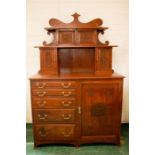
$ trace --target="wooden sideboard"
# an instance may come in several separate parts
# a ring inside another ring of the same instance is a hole
[[[57,19],[53,18],[49,20],[50,27],[45,28],[49,36],[52,34],[52,42],[48,43],[44,41],[42,46],[36,46],[40,51],[40,69],[38,73],[30,78],[31,90],[32,115],[33,125],[34,145],[37,146],[44,144],[60,143],[61,144],[72,144],[76,146],[86,143],[103,143],[120,144],[120,128],[122,104],[123,82],[124,76],[115,73],[112,67],[112,48],[117,46],[113,45],[109,45],[109,41],[105,41],[105,43],[101,43],[98,38],[99,33],[103,34],[107,27],[101,27],[102,23],[102,20],[98,18],[86,23],[81,23],[78,19],[80,15],[76,13],[73,15],[74,20],[70,23],[65,23]]]

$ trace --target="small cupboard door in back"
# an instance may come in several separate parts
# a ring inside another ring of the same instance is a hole
[[[95,83],[97,82],[92,82],[90,83],[86,83],[82,85],[82,131],[82,136],[99,136],[114,135],[118,124],[119,124],[120,118],[120,112],[121,108],[120,103],[118,96],[120,92],[118,85],[120,83],[110,82],[103,82]]]

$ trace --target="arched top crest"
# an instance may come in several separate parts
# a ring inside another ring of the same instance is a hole
[[[49,26],[50,24],[51,28],[55,29],[54,28],[56,29],[61,28],[92,28],[101,29],[103,30],[108,28],[106,27],[102,27],[100,26],[104,23],[103,22],[100,18],[97,18],[86,23],[83,23],[79,21],[79,16],[81,16],[77,13],[75,13],[72,15],[74,19],[73,20],[73,21],[69,23],[65,23],[61,21],[60,20],[55,18],[51,18],[49,21]],[[47,29],[48,31],[48,28],[44,28]]]

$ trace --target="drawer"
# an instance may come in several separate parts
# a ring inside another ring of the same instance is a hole
[[[75,119],[75,110],[73,109],[47,109],[49,110],[45,109],[46,110],[35,109],[34,111],[33,109],[34,123],[74,123]]]
[[[72,97],[68,98],[53,98],[47,97],[45,98],[33,97],[32,102],[32,107],[35,108],[74,108],[76,104],[76,99],[74,98],[70,98]]]
[[[75,96],[76,94],[76,90],[72,89],[66,89],[68,90],[60,89],[45,89],[43,90],[33,89],[32,92],[33,95],[38,97],[53,96],[57,96],[66,97]]]
[[[70,140],[74,139],[75,135],[74,131],[75,129],[75,125],[63,125],[59,124],[61,125],[57,124],[57,125],[46,124],[44,125],[34,125],[36,139],[39,140]]]
[[[77,83],[74,81],[32,81],[32,87],[35,88],[43,89],[44,88],[61,88],[65,89],[72,88],[77,88]]]

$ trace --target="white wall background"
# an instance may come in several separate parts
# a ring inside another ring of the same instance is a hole
[[[128,117],[129,112],[128,83],[129,85],[128,79],[129,75],[128,74],[128,32],[128,0],[27,0],[27,78],[36,73],[39,69],[39,50],[32,47],[36,45],[41,45],[43,40],[49,40],[49,36],[45,33],[47,32],[42,28],[49,26],[48,22],[50,18],[57,18],[65,22],[72,22],[72,16],[69,16],[76,12],[81,14],[80,21],[87,22],[95,18],[99,18],[103,19],[103,25],[110,28],[105,32],[104,37],[100,36],[101,40],[109,40],[111,44],[119,45],[119,47],[113,49],[113,68],[116,72],[120,73],[126,77],[124,81],[123,107],[122,118],[122,122],[129,122],[129,115]],[[27,117],[26,118],[26,122],[28,123],[32,122],[31,115],[31,108],[30,93],[29,80],[27,80],[27,96],[26,113]]]

